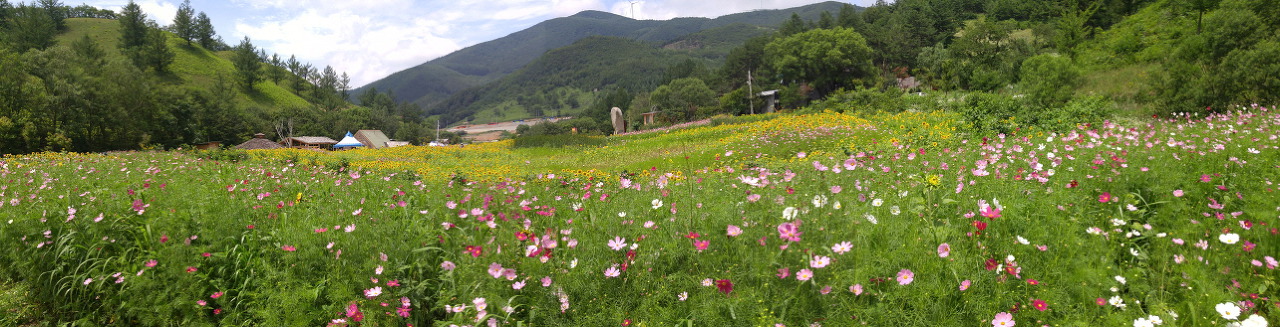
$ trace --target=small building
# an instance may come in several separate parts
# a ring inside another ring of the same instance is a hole
[[[243,150],[273,149],[283,148],[283,146],[265,138],[265,134],[261,133],[256,133],[252,139],[236,146],[235,148]]]
[[[655,123],[655,117],[661,112],[657,111],[652,111],[650,112],[642,113],[643,121],[643,125],[651,125]]]
[[[299,136],[295,137],[289,137],[278,142],[279,144],[287,147],[305,149],[328,149],[339,142],[327,137],[313,136]]]
[[[388,143],[390,140],[384,133],[379,130],[359,130],[354,135],[355,139],[361,143],[367,148],[374,149],[389,147]]]
[[[216,149],[222,146],[220,141],[209,141],[211,142],[207,142],[194,145],[197,150],[201,150]]]
[[[360,147],[365,147],[365,144],[359,141],[354,137],[352,133],[347,132],[343,139],[334,144],[333,147],[335,150],[342,149],[348,149]]]
[[[386,147],[388,148],[404,146],[409,146],[411,142],[407,141],[387,141],[386,143]]]
[[[758,96],[762,97],[766,99],[766,104],[764,109],[763,107],[763,113],[771,113],[776,110],[777,96],[778,90],[769,90],[758,93]]]

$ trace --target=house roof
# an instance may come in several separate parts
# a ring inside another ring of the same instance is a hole
[[[367,147],[373,149],[388,147],[387,144],[389,139],[381,130],[360,130],[353,135],[358,141]]]
[[[255,138],[236,146],[237,149],[247,150],[268,149],[274,149],[283,148],[283,146],[264,138]]]
[[[310,145],[328,145],[337,144],[337,141],[327,137],[309,136],[300,136],[296,137],[290,137],[285,139],[280,142],[283,143],[291,139],[294,143],[298,143]]]

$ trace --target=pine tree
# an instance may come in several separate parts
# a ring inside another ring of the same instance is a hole
[[[239,45],[235,47],[235,54],[232,62],[237,70],[237,75],[241,86],[248,90],[252,90],[254,85],[260,80],[260,61],[255,49],[249,38],[246,36]]]
[[[209,18],[204,12],[200,12],[197,16],[193,25],[193,29],[194,37],[202,47],[212,50],[217,43],[216,34]]]
[[[174,19],[173,28],[174,32],[180,37],[187,41],[188,46],[192,45],[192,41],[198,37],[196,24],[193,20],[194,11],[190,4],[190,0],[185,0],[180,6]]]
[[[68,13],[65,6],[58,0],[38,0],[37,3],[45,12],[53,22],[56,27],[56,30],[61,31],[66,29],[65,18],[67,18]]]
[[[131,0],[122,10],[118,20],[121,26],[121,34],[119,46],[121,50],[127,50],[145,45],[147,24],[146,23],[146,14],[142,12],[141,7]],[[123,52],[128,53],[128,51]]]
[[[167,37],[166,32],[153,25],[147,32],[146,44],[141,48],[143,60],[146,66],[159,73],[167,72],[169,65],[175,60],[175,55],[171,49],[167,45]]]

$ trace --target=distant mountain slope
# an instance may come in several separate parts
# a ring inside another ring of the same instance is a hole
[[[713,19],[703,18],[678,18],[664,21],[636,20],[614,14],[596,11],[586,11],[571,16],[548,20],[505,37],[471,46],[415,67],[398,72],[355,90],[353,94],[359,94],[371,88],[384,92],[394,92],[397,101],[410,102],[428,106],[441,102],[454,93],[493,81],[512,73],[534,60],[549,50],[563,47],[590,36],[611,36],[664,44],[699,31],[736,24],[743,24],[773,28],[779,25],[794,12],[806,20],[817,20],[823,11],[837,13],[845,3],[830,1],[791,9],[757,11],[728,15]]]
[[[695,58],[687,52],[659,48],[650,43],[615,37],[594,36],[585,38],[569,46],[549,51],[523,68],[492,83],[462,91],[431,108],[428,114],[441,115],[442,121],[453,122],[469,119],[476,113],[503,105],[516,106],[525,111],[510,118],[525,118],[543,115],[542,108],[558,110],[563,108],[546,102],[558,103],[561,99],[547,99],[537,98],[542,94],[558,94],[552,90],[560,89],[578,92],[590,92],[612,86],[634,91],[651,89],[659,85],[669,65]],[[476,122],[490,122],[483,119]]]

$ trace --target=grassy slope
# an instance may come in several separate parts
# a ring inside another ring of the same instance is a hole
[[[188,46],[185,41],[169,33],[169,47],[175,52],[175,59],[170,68],[172,75],[170,81],[192,88],[206,88],[212,86],[220,76],[229,79],[235,79],[235,69],[230,60],[231,52],[214,53],[198,46]],[[67,19],[68,31],[58,36],[57,41],[59,45],[68,45],[86,35],[96,42],[107,54],[109,60],[125,60],[118,48],[120,34],[119,25],[116,20],[86,18]],[[307,101],[293,94],[288,90],[269,81],[263,81],[254,86],[257,92],[251,94],[240,91],[237,100],[243,104],[269,108],[309,106]]]
[[[1162,70],[1161,60],[1172,53],[1177,41],[1194,32],[1195,23],[1192,18],[1174,14],[1167,8],[1159,4],[1153,4],[1128,17],[1080,46],[1077,61],[1084,70],[1084,84],[1076,90],[1078,94],[1102,95],[1114,99],[1125,109],[1121,115],[1131,115],[1146,116],[1145,112],[1139,107],[1138,102],[1149,89],[1148,83],[1150,72]]]

